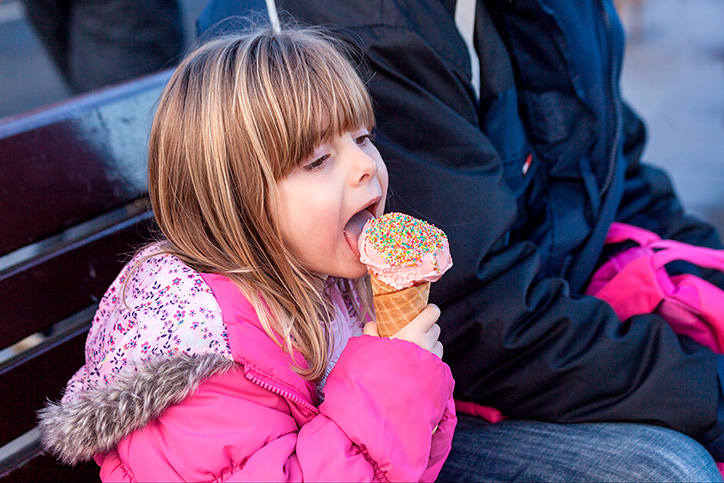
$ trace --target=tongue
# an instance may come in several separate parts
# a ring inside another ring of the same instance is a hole
[[[345,238],[356,255],[360,256],[358,242],[367,221],[375,217],[367,210],[363,210],[355,215],[348,222],[343,231]]]

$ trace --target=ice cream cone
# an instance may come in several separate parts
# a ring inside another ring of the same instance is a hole
[[[428,302],[430,287],[430,281],[400,290],[398,290],[378,280],[375,276],[370,276],[373,293],[373,300],[379,336],[387,337],[395,333],[407,324],[423,310]]]

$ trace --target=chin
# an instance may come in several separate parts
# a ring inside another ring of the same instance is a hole
[[[367,267],[361,263],[359,267],[358,267],[341,270],[339,271],[342,272],[335,275],[331,274],[330,275],[340,278],[356,279],[367,275]]]

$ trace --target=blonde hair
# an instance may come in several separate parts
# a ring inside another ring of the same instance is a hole
[[[327,365],[331,321],[335,315],[322,279],[309,273],[283,242],[278,222],[277,181],[282,179],[320,144],[333,136],[362,127],[373,128],[374,116],[368,92],[338,41],[319,29],[305,28],[264,29],[213,39],[195,49],[178,66],[162,96],[152,125],[148,165],[149,191],[154,214],[165,239],[164,248],[198,271],[224,274],[231,279],[254,306],[267,333],[289,353],[294,346],[304,356],[307,368],[298,363],[294,370],[307,379],[320,379]],[[367,290],[359,290],[362,306],[354,305],[358,315],[364,318],[369,309]],[[353,286],[363,287],[362,281],[337,280],[339,286],[349,299]]]

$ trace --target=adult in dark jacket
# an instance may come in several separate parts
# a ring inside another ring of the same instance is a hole
[[[500,409],[510,419],[494,426],[461,417],[451,458],[440,478],[485,479],[709,480],[718,477],[713,461],[699,446],[677,432],[637,423],[651,423],[680,431],[703,443],[719,461],[724,461],[718,355],[686,338],[675,335],[663,319],[649,314],[621,322],[607,303],[580,294],[602,255],[604,237],[612,221],[623,221],[653,230],[663,236],[721,249],[720,238],[712,227],[685,215],[664,172],[640,162],[646,135],[643,124],[619,96],[619,77],[623,53],[623,33],[610,0],[479,0],[445,0],[329,2],[318,0],[281,0],[276,6],[301,21],[332,27],[363,50],[371,71],[369,87],[376,104],[378,120],[376,143],[387,162],[391,184],[390,208],[429,220],[448,233],[455,265],[432,290],[432,301],[440,305],[446,359],[455,374],[457,398]]]

